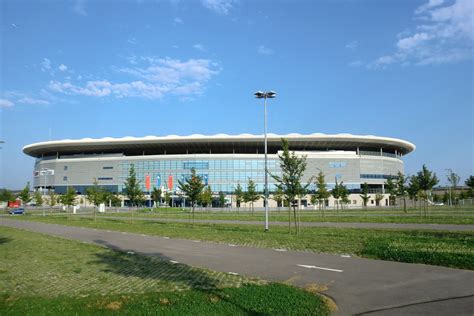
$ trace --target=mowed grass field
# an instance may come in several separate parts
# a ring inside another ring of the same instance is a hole
[[[320,210],[306,209],[300,212],[302,222],[356,222],[379,223],[417,223],[440,224],[474,224],[474,206],[460,206],[458,207],[429,207],[428,217],[418,209],[409,208],[406,212],[398,208],[378,208],[345,210],[335,210],[332,208],[325,209],[324,213]],[[196,208],[195,213],[195,219],[210,220],[229,220],[252,221],[263,221],[265,217],[264,212],[260,210],[252,213],[246,208],[227,210],[209,210]],[[154,208],[153,210],[149,209],[133,210],[134,216],[152,218],[181,219],[189,219],[192,211],[188,208],[184,209],[174,208]],[[271,209],[269,216],[269,221],[288,221],[288,208],[282,208],[279,210]],[[111,210],[104,214],[98,214],[98,216],[117,216],[130,217],[133,211],[119,212]]]
[[[66,216],[41,216],[29,215],[14,217],[18,219],[111,230],[187,239],[236,244],[253,247],[274,248],[342,254],[351,254],[369,258],[412,263],[421,263],[474,270],[474,232],[459,232],[416,230],[372,229],[359,229],[316,227],[304,227],[299,235],[289,232],[287,227],[272,227],[268,233],[263,232],[262,227],[255,225],[217,224],[199,224],[147,221],[135,220],[132,224],[129,218],[119,219],[108,219],[98,217],[96,221],[92,218],[76,217],[72,215]]]
[[[332,208],[328,208],[324,211],[306,208],[300,212],[302,222],[349,222],[372,223],[400,223],[423,224],[455,224],[474,225],[474,206],[470,205],[453,207],[439,206],[430,206],[427,216],[420,209],[408,208],[406,212],[399,208],[386,208],[351,209],[337,210]],[[103,214],[96,213],[97,216],[132,217],[175,219],[184,220],[192,217],[190,208],[166,208],[162,207],[151,209],[126,209],[110,208]],[[247,208],[243,207],[238,210],[234,208],[232,209],[208,209],[196,208],[195,213],[195,219],[200,220],[227,220],[250,221],[264,221],[265,215],[262,210],[251,212]],[[282,208],[280,209],[271,209],[269,213],[269,218],[270,222],[284,222],[288,221],[288,208]],[[64,215],[65,213],[57,209],[52,210],[47,208],[32,208],[27,210],[28,214]],[[92,215],[94,209],[90,208],[80,208],[79,213],[85,215],[85,214]]]
[[[177,263],[170,262],[170,258],[141,256],[136,254],[120,252],[84,243],[51,236],[4,227],[0,227],[0,315],[73,315],[96,314],[162,315],[279,315],[328,315],[329,310],[322,297],[304,290],[281,284],[268,284],[260,280],[252,280],[230,274],[200,269]]]

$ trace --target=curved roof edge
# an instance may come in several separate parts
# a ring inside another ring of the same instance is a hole
[[[178,143],[221,142],[237,142],[241,141],[250,142],[261,142],[265,135],[243,134],[234,135],[222,134],[209,135],[193,134],[186,136],[171,135],[165,136],[156,136],[134,137],[128,136],[120,138],[105,137],[95,139],[91,138],[75,139],[76,140],[69,139],[41,142],[30,144],[23,147],[23,152],[28,155],[38,158],[38,153],[42,151],[46,152],[51,151],[55,151],[59,148],[66,146],[77,146],[81,147],[106,145],[108,146],[119,145],[161,144]],[[324,134],[320,133],[304,134],[292,133],[284,135],[269,133],[267,135],[268,141],[275,141],[285,137],[290,143],[293,141],[336,142],[352,142],[364,145],[370,144],[377,145],[383,144],[403,148],[406,154],[415,150],[416,146],[412,143],[401,139],[368,135],[355,135],[343,133],[339,134]]]

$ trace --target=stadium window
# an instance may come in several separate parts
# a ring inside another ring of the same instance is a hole
[[[106,170],[113,169],[113,167],[111,166],[104,166],[103,169]]]
[[[346,162],[329,162],[329,167],[332,168],[345,168],[346,166]]]
[[[64,171],[68,171],[68,166],[65,165],[64,167]]]
[[[99,177],[98,180],[113,180],[113,178],[111,177]]]
[[[63,179],[63,181],[67,181],[68,180],[67,176],[64,176]]]

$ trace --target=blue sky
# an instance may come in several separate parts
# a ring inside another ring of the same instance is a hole
[[[446,183],[445,168],[451,168],[464,179],[474,173],[473,80],[473,9],[471,0],[375,1],[364,0],[312,1],[245,1],[241,0],[165,1],[26,1],[0,0],[0,115],[1,163],[0,186],[18,190],[31,180],[34,159],[23,154],[21,149],[24,145],[45,140],[156,135],[166,135],[263,133],[263,102],[252,97],[256,90],[276,90],[279,96],[269,102],[269,133],[348,133],[402,138],[416,144],[417,150],[405,158],[406,173],[412,174],[424,163],[437,172],[442,184]]]

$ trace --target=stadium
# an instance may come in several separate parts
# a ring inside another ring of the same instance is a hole
[[[214,193],[224,192],[230,200],[238,183],[246,190],[248,179],[252,179],[261,193],[264,189],[264,136],[247,134],[235,135],[218,134],[210,136],[196,135],[180,136],[173,135],[161,137],[156,136],[68,140],[50,141],[31,144],[23,148],[24,153],[35,158],[34,173],[34,189],[51,189],[60,194],[64,193],[68,187],[74,187],[79,194],[84,194],[86,189],[96,181],[108,191],[121,194],[132,164],[145,193],[145,178],[151,179],[151,190],[155,187],[170,191],[174,196],[179,196],[178,181],[186,179],[194,168]],[[334,187],[336,181],[344,183],[350,192],[350,206],[361,206],[362,202],[359,195],[362,184],[368,183],[370,193],[385,193],[384,183],[399,172],[404,172],[403,156],[415,150],[415,145],[407,141],[394,138],[345,134],[328,135],[316,133],[307,135],[295,134],[279,135],[267,134],[268,152],[268,172],[279,176],[280,172],[278,154],[281,149],[281,138],[288,139],[290,150],[307,157],[307,167],[303,178],[306,182],[321,171],[325,174],[328,189]],[[276,190],[273,178],[269,177],[269,192]],[[305,207],[309,204],[309,198],[303,198],[301,202]],[[263,198],[254,205],[263,207]],[[276,202],[269,200],[269,207],[276,206]],[[381,205],[389,204],[386,196]],[[373,197],[368,204],[374,204]],[[314,183],[309,188],[314,190]],[[335,202],[330,200],[329,205]]]

